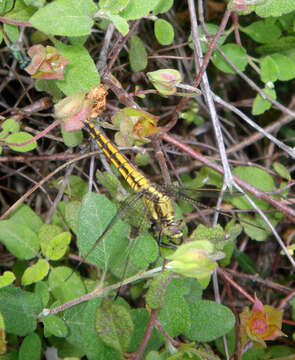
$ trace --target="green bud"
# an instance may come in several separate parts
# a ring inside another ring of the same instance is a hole
[[[207,240],[200,240],[196,241],[190,242],[179,247],[173,254],[168,256],[167,259],[172,260],[165,266],[170,270],[185,276],[194,277],[198,279],[202,279],[210,277],[217,265],[216,261],[224,257],[224,253],[216,251],[215,247],[212,243]]]
[[[165,96],[168,95],[174,95],[176,92],[176,85],[180,83],[182,79],[180,74],[179,71],[172,69],[163,69],[156,71],[147,73],[147,75],[149,79],[152,83],[155,88],[160,92],[160,94]]]

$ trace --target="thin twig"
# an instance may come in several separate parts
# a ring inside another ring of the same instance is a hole
[[[201,85],[202,91],[209,109],[210,115],[213,125],[217,142],[222,164],[224,171],[224,183],[227,188],[232,189],[233,184],[233,180],[225,149],[222,132],[213,100],[208,79],[206,73],[204,72]],[[190,17],[192,30],[192,36],[194,48],[194,56],[195,60],[196,68],[199,71],[202,64],[202,51],[198,31],[198,25],[196,17],[196,12],[193,0],[188,0],[188,4],[190,13]],[[225,20],[227,21],[226,17],[230,15],[226,13]]]

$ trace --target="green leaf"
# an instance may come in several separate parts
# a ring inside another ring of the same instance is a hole
[[[124,9],[127,5],[129,1],[130,0],[100,0],[99,3],[99,8],[105,11],[105,12],[107,11],[111,13],[111,14],[115,14]]]
[[[273,192],[276,188],[273,177],[263,170],[253,167],[238,167],[232,172],[238,177],[253,186],[265,192]],[[261,242],[266,239],[270,232],[269,228],[259,214],[255,215],[250,215],[246,213],[241,213],[238,215],[245,231],[251,238]],[[232,203],[236,207],[240,209],[251,209],[252,207],[248,202],[245,197],[231,197],[228,201]],[[265,201],[257,199],[252,195],[248,194],[248,195],[256,204],[260,209],[265,210],[269,209],[270,205]],[[281,218],[282,213],[275,212],[268,215],[267,216],[270,222],[275,226]]]
[[[279,69],[275,61],[269,56],[266,57],[262,59],[260,64],[261,66],[261,80],[265,83],[271,82],[275,82],[278,79]]]
[[[287,81],[295,78],[295,62],[293,61],[288,57],[282,54],[276,53],[277,54],[272,54],[271,57],[275,62],[277,65],[279,70],[278,79],[282,81]]]
[[[177,279],[173,278],[169,284],[167,290],[164,295],[164,299],[161,310],[158,316],[158,319],[163,327],[172,338],[180,334],[182,334],[188,331],[191,325],[190,318],[189,304],[185,301],[185,296],[189,294],[190,290],[191,279]]]
[[[96,67],[94,63],[87,50],[81,45],[66,45],[60,42],[55,41],[55,45],[57,49],[65,59],[70,60],[70,62],[65,69],[64,80],[56,80],[57,85],[64,94],[68,96],[74,93],[88,91],[97,86],[100,82],[100,78]],[[70,25],[73,27],[73,24]]]
[[[35,82],[35,89],[40,92],[43,91],[53,95],[53,102],[56,103],[62,99],[63,95],[62,91],[59,89],[56,83],[56,81],[50,80],[36,79]],[[68,65],[66,68],[67,69]]]
[[[292,139],[295,139],[295,131],[292,126],[283,126],[285,127],[281,127],[279,133],[288,144],[290,146],[295,146],[295,141]]]
[[[71,236],[70,232],[61,232],[63,233],[57,235],[53,238],[52,239],[49,244],[46,251],[45,256],[51,260],[58,260],[62,257],[63,257],[68,248],[68,244],[69,245],[71,240]]]
[[[24,336],[31,333],[36,329],[37,325],[37,318],[42,309],[39,297],[35,294],[23,291],[21,289],[11,286],[0,289],[0,311],[3,315],[6,326],[7,332],[13,334],[20,336]]]
[[[281,16],[278,20],[284,31],[285,30],[291,32],[292,32],[294,19],[294,15],[291,13]]]
[[[53,268],[50,273],[49,278],[49,284],[53,297],[63,303],[79,297],[85,294],[85,288],[83,283],[81,279],[74,272],[72,275],[72,269],[65,266],[58,266],[60,267]]]
[[[247,166],[238,166],[233,170],[233,174],[242,180],[251,185],[262,191],[266,192],[270,192],[276,190],[275,182],[272,176],[266,171],[259,168]],[[252,207],[249,203],[244,196],[236,196],[238,197],[233,197],[228,200],[232,204],[239,209],[252,209]],[[254,202],[262,209],[269,209],[269,204],[265,201],[257,199],[252,195],[249,195]]]
[[[137,0],[129,0],[128,4],[127,5],[124,9],[124,10],[119,13],[120,15],[121,16],[127,20],[133,20],[141,18],[145,16],[151,11],[155,9],[159,2],[159,0],[151,0],[147,1]]]
[[[102,172],[98,170],[96,172],[96,176],[97,182],[105,187],[108,192],[111,196],[111,198],[112,198],[116,199],[118,195],[118,192],[120,188],[121,184],[118,178],[112,174],[111,174],[106,171]]]
[[[263,20],[259,21],[257,21],[253,23],[247,27],[243,28],[242,26],[241,30],[251,37],[251,38],[257,42],[262,43],[272,43],[277,38],[281,35],[281,31],[280,27],[276,24],[272,24],[267,22]]]
[[[163,356],[158,353],[158,351],[150,351],[147,355],[145,359],[146,360],[161,360],[166,359]],[[193,358],[192,360],[194,360]]]
[[[262,241],[266,240],[269,235],[270,235],[271,231],[259,214],[254,215],[256,216],[251,216],[250,214],[244,213],[240,213],[238,216],[243,226],[245,233],[252,239],[258,241]],[[278,223],[283,215],[282,213],[275,212],[272,214],[265,214],[272,225],[275,227]]]
[[[124,36],[127,35],[127,34],[129,30],[129,26],[127,21],[122,17],[118,15],[109,15],[109,17],[110,21],[114,24],[115,28]]]
[[[295,43],[295,36],[286,36],[278,39],[274,42],[260,46],[256,48],[256,52],[263,55],[268,54],[276,53],[294,49]]]
[[[230,241],[224,246],[223,251],[224,255],[225,253],[225,258],[221,259],[218,263],[219,263],[221,267],[225,267],[227,266],[231,263],[231,259],[235,244],[234,241]],[[236,225],[239,226],[240,232],[241,234],[242,230],[242,226],[239,224]]]
[[[78,218],[81,206],[81,201],[71,201],[68,203],[66,203],[65,209],[64,216],[66,223],[70,228],[73,232],[75,234],[77,234],[78,228]]]
[[[105,344],[117,350],[122,353],[126,350],[129,344],[131,339],[131,335],[133,331],[133,324],[132,320],[128,311],[124,306],[112,303],[112,301],[104,300],[101,305],[96,311],[95,328],[98,335]]]
[[[255,265],[246,253],[239,251],[235,249],[233,253],[233,255],[235,259],[243,270],[248,274],[254,275],[259,273],[257,268]]]
[[[25,3],[29,6],[33,6],[39,8],[44,6],[46,2],[46,0],[24,0]]]
[[[83,139],[83,134],[81,130],[71,131],[72,132],[67,131],[62,128],[62,134],[63,140],[65,145],[69,147],[73,147],[78,145],[82,143]]]
[[[231,61],[240,71],[244,71],[248,63],[247,54],[245,49],[238,46],[239,45],[233,44],[226,44],[221,47],[221,49],[225,54]],[[222,55],[217,52],[215,52],[213,58],[212,56],[212,61],[217,68],[226,73],[236,74],[234,73],[236,73],[234,69],[230,66],[222,56]]]
[[[17,121],[12,118],[9,118],[6,120],[1,124],[2,130],[0,133],[0,137],[1,139],[5,137],[10,133],[18,132],[20,128],[20,127]]]
[[[267,354],[266,354],[270,359],[281,358],[281,360],[284,360],[284,356],[286,360],[288,360],[288,356],[292,360],[292,357],[294,357],[294,350],[291,346],[281,345],[271,345],[273,346],[269,346],[267,350]]]
[[[292,12],[295,8],[295,4],[293,0],[266,0],[268,1],[264,1],[260,4],[257,4],[256,7],[255,12],[256,12],[258,16],[263,17],[272,17],[270,16],[276,17]]]
[[[76,36],[89,35],[91,32],[91,28],[93,24],[92,15],[97,9],[92,0],[57,0],[38,10],[30,19],[30,23],[36,28],[42,32],[55,35]]]
[[[54,336],[59,337],[66,337],[68,333],[68,329],[65,323],[62,319],[55,315],[51,315],[47,317],[43,317],[42,319],[45,329],[45,331],[49,333]]]
[[[33,139],[33,136],[31,134],[24,132],[15,132],[7,137],[5,140],[5,142],[12,143],[22,143],[27,141]],[[30,151],[36,148],[37,147],[37,143],[36,141],[32,141],[31,143],[21,146],[8,145],[10,148],[18,152],[25,152]]]
[[[125,242],[120,244],[120,250],[110,263],[109,268],[113,275],[120,279],[133,276],[140,271],[146,270],[150,263],[153,263],[157,258],[159,254],[158,251],[158,247],[157,243],[154,239],[150,234],[146,232],[142,232],[137,238],[131,240],[131,244]]]
[[[47,284],[44,282],[41,281],[37,283],[36,282],[34,290],[35,294],[39,297],[42,303],[43,308],[47,306],[49,299],[49,290]]]
[[[207,186],[210,185],[215,186],[219,188],[222,186],[223,180],[221,175],[209,167],[203,166],[200,170],[190,186],[194,187],[192,188],[197,188],[204,184]]]
[[[5,287],[9,285],[14,282],[15,278],[15,276],[13,272],[9,271],[5,271],[0,277],[0,288]]]
[[[232,312],[226,307],[222,305],[212,301],[203,300],[195,303],[190,303],[190,311],[191,327],[185,334],[190,340],[203,342],[207,342],[212,341],[224,335],[228,332],[234,327],[235,323],[235,318]]]
[[[254,100],[252,110],[252,114],[254,115],[258,115],[262,114],[266,111],[270,109],[272,107],[272,103],[269,100],[262,98],[263,97],[259,94],[258,93]],[[275,99],[276,99],[276,93],[274,89],[271,89],[267,87],[263,89],[266,94]]]
[[[28,206],[24,204],[21,204],[13,213],[13,214],[10,218],[10,219],[19,224],[21,224],[25,225],[31,229],[32,231],[36,232],[39,230],[43,223],[42,219]]]
[[[142,270],[147,268],[149,264],[153,262],[158,258],[159,254],[159,250],[158,245],[155,239],[147,232],[142,232],[136,239],[132,240],[136,244],[132,250],[131,255],[131,260],[138,268]]]
[[[41,341],[39,337],[36,333],[34,333],[25,337],[20,347],[19,352],[19,360],[36,360],[40,359],[41,353]]]
[[[202,298],[203,291],[202,287],[198,281],[195,280],[197,279],[191,278],[187,279],[186,280],[190,288],[188,293],[184,295],[184,298],[185,300],[188,304],[193,303],[194,303],[201,300]]]
[[[169,282],[171,278],[171,273],[167,271],[164,271],[152,280],[151,285],[150,283],[149,289],[146,295],[146,304],[152,309],[160,309],[164,300],[164,296],[167,289],[167,285]]]
[[[154,29],[155,35],[158,41],[161,45],[169,45],[173,42],[174,38],[174,31],[173,27],[170,23],[163,19],[159,19],[155,21],[154,25]]]
[[[131,341],[128,347],[127,352],[131,352],[129,353],[135,352],[140,344],[145,332],[149,322],[150,316],[149,312],[145,309],[142,308],[132,309],[131,314],[132,320],[134,325],[134,329],[133,333],[131,337]],[[153,344],[153,348],[159,348],[164,342],[164,340],[159,338],[158,334],[155,329],[154,329],[149,340],[149,344]]]
[[[95,324],[96,310],[101,302],[101,298],[96,298],[88,302],[83,313],[82,318],[80,315],[79,320],[81,319],[81,326],[77,330],[77,336],[81,338],[81,334],[82,332],[83,345],[85,349],[88,360],[93,360],[101,358],[103,353],[105,359],[116,360],[121,360],[122,358],[118,351],[110,347],[106,346],[97,334],[95,330]]]
[[[9,11],[9,9],[10,11],[13,4],[13,0],[5,0],[0,2],[0,12],[1,16],[5,15],[5,13]]]
[[[37,256],[39,249],[39,241],[37,235],[30,228],[25,225],[19,224],[12,220],[4,220],[0,222],[0,239],[9,251],[18,258],[27,260]]]
[[[173,6],[173,1],[175,0],[160,0],[157,5],[153,10],[153,15],[155,15],[155,16],[161,13],[165,13],[166,12]]]
[[[77,243],[83,257],[86,256],[94,244],[104,231],[117,212],[115,206],[103,195],[94,193],[90,193],[83,197],[78,223]],[[127,237],[130,230],[129,226],[122,221],[118,219],[104,237],[87,258],[88,261],[102,268],[111,264],[122,254],[122,251],[128,243]]]
[[[223,228],[218,224],[215,228],[208,228],[206,227],[202,224],[201,224],[197,226],[197,227],[192,233],[190,237],[190,240],[207,240],[211,242],[215,245],[219,245],[219,247],[222,241],[223,241],[225,236]]]
[[[68,328],[68,336],[66,337],[66,341],[71,344],[83,351],[83,355],[85,355],[85,353],[83,339],[81,331],[82,330],[84,326],[83,322],[84,310],[86,306],[86,303],[82,303],[67,309],[63,313],[63,319]],[[93,329],[94,331],[94,325],[92,322]]]
[[[143,70],[147,65],[147,53],[145,49],[144,45],[140,38],[136,36],[131,36],[130,42],[130,46],[129,57],[130,65],[133,71],[136,72]]]
[[[236,330],[234,327],[231,331],[226,334],[226,338],[227,350],[226,352],[224,346],[224,340],[222,336],[222,338],[218,338],[215,342],[216,345],[218,350],[223,354],[223,355],[225,359],[227,355],[225,354],[229,354],[230,359],[233,355],[235,350],[236,342]]]
[[[26,269],[22,277],[22,285],[26,286],[36,282],[40,281],[48,274],[49,270],[49,263],[44,259],[39,259],[37,263]]]
[[[65,194],[72,197],[80,199],[85,195],[88,193],[88,185],[81,177],[73,175],[71,175],[69,179],[69,184],[70,186],[65,188]],[[52,183],[59,189],[60,189],[65,178],[61,177],[54,182]]]
[[[19,37],[19,31],[17,26],[9,24],[5,24],[4,22],[4,30],[10,41],[13,43],[17,42]]]
[[[250,349],[246,351],[243,355],[242,360],[263,360],[264,357],[265,359],[265,349],[254,348],[250,348]]]
[[[36,10],[35,8],[31,6],[28,6],[21,0],[17,1],[16,0],[13,10],[5,14],[5,17],[12,19],[27,21],[29,20],[29,19],[33,14]],[[12,2],[6,10],[6,11],[10,10],[12,6]]]
[[[273,166],[274,170],[283,178],[289,181],[290,179],[291,181],[291,176],[289,170],[282,164],[278,162],[274,162],[272,166]]]
[[[41,227],[38,232],[38,237],[39,237],[42,254],[46,257],[49,245],[53,238],[59,234],[62,233],[62,228],[56,225],[44,224]]]

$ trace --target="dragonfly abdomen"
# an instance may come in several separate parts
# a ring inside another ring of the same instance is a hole
[[[119,151],[110,140],[105,137],[92,123],[87,121],[85,122],[85,126],[90,134],[97,144],[102,150],[111,163],[116,167],[125,180],[131,187],[134,191],[138,192],[150,186],[150,184],[146,177],[142,174],[133,166],[129,162],[125,156],[119,152]]]

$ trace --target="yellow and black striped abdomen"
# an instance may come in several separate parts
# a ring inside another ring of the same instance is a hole
[[[146,177],[142,174],[134,167],[130,163],[126,157],[122,154],[119,151],[110,140],[105,137],[103,133],[98,130],[92,122],[85,122],[85,126],[92,137],[96,141],[97,145],[101,148],[105,155],[109,160],[118,170],[128,184],[137,192],[144,190],[148,190],[150,184]]]

